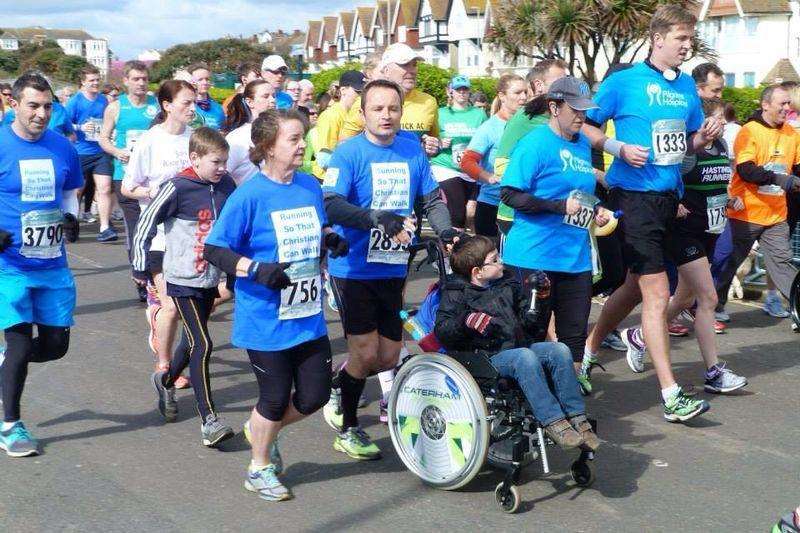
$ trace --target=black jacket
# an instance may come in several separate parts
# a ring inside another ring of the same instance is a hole
[[[447,351],[475,351],[498,352],[502,350],[525,346],[543,340],[547,324],[547,301],[538,301],[536,317],[528,314],[530,303],[530,292],[524,289],[519,282],[508,274],[487,288],[475,286],[458,276],[451,276],[442,289],[440,304],[437,313],[434,332],[438,340]],[[466,316],[473,312],[484,312],[492,317],[484,336],[465,325]]]

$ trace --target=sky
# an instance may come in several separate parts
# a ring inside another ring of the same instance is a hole
[[[246,37],[266,29],[273,30],[282,29],[289,32],[295,29],[306,31],[308,21],[362,5],[374,4],[374,0],[357,4],[355,0],[193,0],[34,0],[21,1],[0,0],[3,4],[0,25],[6,27],[40,26],[61,29],[83,29],[95,37],[108,39],[111,51],[122,60],[135,58],[140,52],[149,49],[165,49],[172,45],[216,38],[228,35]]]

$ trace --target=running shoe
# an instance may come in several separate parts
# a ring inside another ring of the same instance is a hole
[[[674,320],[668,324],[668,332],[670,336],[679,337],[683,337],[688,335],[690,330],[688,327],[682,324],[678,320]]]
[[[705,372],[705,380],[704,391],[712,393],[727,393],[747,386],[747,379],[734,373],[726,367],[726,363],[716,364],[710,371]]]
[[[329,307],[333,312],[339,312],[338,306],[335,298],[333,292],[329,277],[326,277],[323,285],[323,289],[326,295],[326,299]]]
[[[163,385],[163,378],[167,372],[162,370],[152,373],[151,380],[158,396],[158,410],[166,422],[174,422],[177,418],[178,411],[174,387],[168,388]]]
[[[388,414],[388,402],[382,398],[379,403],[380,414],[379,415],[380,422],[384,424],[388,424],[389,417]]]
[[[181,375],[175,380],[174,387],[177,389],[186,389],[191,388],[191,384],[190,380],[182,375]]]
[[[6,451],[7,455],[11,457],[22,457],[35,455],[39,455],[38,442],[29,432],[24,425],[22,421],[16,421],[12,427],[5,431],[0,430],[0,448]]]
[[[767,295],[764,302],[763,311],[767,314],[775,318],[779,318],[781,319],[789,317],[789,313],[783,306],[780,296],[774,295]]]
[[[234,436],[234,432],[232,428],[222,422],[217,415],[212,413],[208,415],[201,427],[202,441],[205,446],[210,447],[214,447],[221,442]]]
[[[290,499],[293,497],[291,493],[280,481],[277,476],[275,464],[271,464],[259,470],[253,471],[248,469],[247,475],[244,484],[245,489],[251,492],[258,493],[259,497],[267,501],[282,501]]]
[[[691,309],[682,310],[679,317],[691,323],[695,323],[695,310]],[[714,329],[716,334],[724,334],[727,327],[722,321],[715,319]]]
[[[116,222],[120,222],[124,220],[124,216],[122,211],[121,209],[117,207],[112,212],[111,216],[111,220]]]
[[[358,427],[349,427],[346,431],[338,433],[332,448],[336,450],[344,453],[352,458],[359,460],[375,460],[381,458],[381,454],[379,449],[371,440],[367,433]]]
[[[116,231],[111,227],[109,227],[98,234],[96,238],[97,242],[105,243],[109,242],[113,242],[118,240],[118,235]]]
[[[640,373],[644,371],[644,357],[646,353],[646,349],[640,328],[626,328],[621,331],[621,338],[626,347],[626,360],[631,370],[636,373]]]
[[[664,402],[664,415],[665,419],[671,422],[683,422],[691,419],[707,411],[710,407],[708,402],[691,397],[685,394],[683,390],[679,388],[678,392]]]
[[[343,415],[341,411],[341,397],[340,390],[332,388],[330,398],[327,404],[323,408],[323,417],[327,424],[336,432],[341,432],[343,427]]]
[[[155,354],[158,352],[159,346],[156,330],[156,320],[158,313],[161,309],[161,305],[148,305],[145,310],[146,317],[149,325],[148,344],[151,350]]]
[[[611,349],[615,351],[623,352],[627,351],[627,347],[622,340],[620,334],[618,330],[614,330],[606,336],[601,343],[601,347]]]
[[[279,449],[279,435],[276,435],[275,439],[269,448],[269,456],[271,464],[275,466],[275,471],[278,476],[283,472],[283,461]],[[244,436],[248,443],[252,445],[249,422],[249,420],[244,423],[243,430]]]
[[[577,375],[577,379],[581,390],[582,395],[587,396],[591,395],[593,389],[591,381],[591,374],[595,366],[600,368],[605,372],[605,368],[599,363],[598,357],[584,353],[581,369]]]
[[[97,221],[97,218],[94,216],[89,212],[84,212],[80,214],[78,218],[80,222],[86,223],[88,224],[93,223]]]
[[[715,312],[715,316],[716,320],[720,322],[727,323],[731,321],[731,317],[730,316],[724,309],[716,311]]]

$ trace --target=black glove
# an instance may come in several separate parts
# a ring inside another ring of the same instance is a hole
[[[62,226],[63,234],[68,242],[73,243],[77,241],[79,237],[79,223],[77,219],[73,214],[69,213],[65,213],[63,219]]]
[[[449,228],[442,231],[439,235],[440,240],[445,244],[453,244],[455,240],[460,240],[468,235],[462,231],[453,228]]]
[[[265,287],[275,290],[282,290],[290,285],[291,281],[285,271],[290,265],[290,263],[262,263],[253,261],[248,270],[248,277]]]
[[[405,230],[404,225],[405,217],[386,211],[380,211],[377,217],[378,228],[391,237],[395,237],[401,232]]]
[[[800,178],[796,176],[784,174],[776,173],[774,180],[775,184],[779,186],[787,192],[791,192],[800,189]]]
[[[349,244],[346,239],[336,233],[331,232],[331,233],[326,234],[323,240],[325,246],[330,252],[332,258],[342,257],[347,255],[349,251]]]
[[[8,232],[4,230],[0,229],[0,252],[3,252],[4,250],[12,245],[12,233]]]
[[[140,285],[145,285],[149,280],[150,282],[151,277],[150,273],[146,271],[133,270],[132,275],[133,279]]]

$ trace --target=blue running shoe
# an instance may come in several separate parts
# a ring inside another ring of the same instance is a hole
[[[103,243],[109,242],[113,242],[118,240],[118,234],[113,228],[109,227],[98,234],[96,238],[97,241]]]
[[[270,446],[269,449],[269,455],[271,464],[275,467],[275,474],[280,475],[283,471],[283,461],[279,449],[279,434]],[[244,423],[243,432],[247,442],[252,445],[249,420]]]
[[[22,421],[17,421],[13,426],[6,431],[0,430],[0,446],[10,457],[22,457],[35,455],[39,455],[38,442],[32,436],[25,427]]]
[[[765,299],[763,309],[765,313],[775,318],[781,318],[781,319],[789,317],[789,312],[784,307],[780,296],[776,295],[768,295]]]
[[[251,492],[256,492],[263,499],[267,501],[281,501],[290,499],[293,497],[291,493],[280,481],[277,476],[275,465],[271,464],[262,469],[255,471],[248,469],[247,476],[244,483],[245,489]]]

